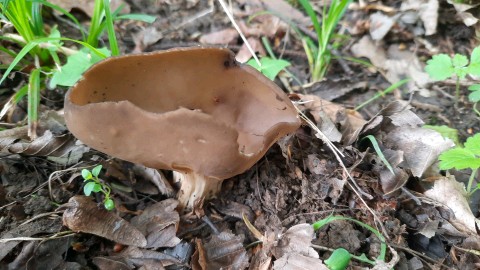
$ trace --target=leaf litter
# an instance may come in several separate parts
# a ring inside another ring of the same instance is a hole
[[[271,150],[267,157],[246,173],[226,182],[219,198],[206,202],[204,209],[188,217],[182,216],[176,211],[175,189],[169,181],[170,175],[151,169],[122,162],[107,167],[106,180],[117,184],[116,200],[123,203],[116,212],[106,212],[93,201],[73,197],[64,214],[64,222],[80,233],[73,241],[69,238],[51,242],[50,253],[31,252],[38,242],[5,241],[10,244],[2,253],[14,267],[47,265],[34,257],[52,253],[51,265],[62,265],[61,255],[66,251],[53,246],[73,245],[76,240],[93,249],[91,242],[102,245],[104,249],[89,259],[101,269],[162,269],[166,267],[187,265],[193,251],[197,252],[197,269],[217,269],[221,267],[260,269],[323,269],[322,259],[329,253],[312,249],[311,243],[335,247],[331,239],[355,252],[366,250],[369,257],[374,258],[376,242],[358,227],[343,223],[331,226],[314,235],[309,224],[334,212],[344,213],[370,224],[375,224],[369,212],[347,184],[347,176],[324,142],[318,141],[310,127],[305,126]],[[454,145],[436,132],[422,128],[423,122],[414,108],[404,102],[387,103],[387,99],[381,102],[384,109],[376,113],[355,112],[346,100],[360,92],[367,92],[382,76],[392,83],[407,77],[412,78],[407,89],[418,89],[422,95],[430,95],[431,81],[423,70],[423,57],[412,50],[403,50],[391,36],[400,32],[415,36],[430,35],[439,30],[438,1],[411,1],[403,2],[398,10],[385,3],[361,3],[352,13],[363,14],[362,20],[355,21],[358,33],[367,32],[350,48],[355,57],[367,57],[376,68],[366,75],[353,78],[337,77],[314,84],[309,95],[298,95],[294,100],[309,101],[297,106],[314,122],[314,125],[344,153],[342,160],[359,189],[372,197],[366,202],[379,216],[389,237],[402,247],[391,252],[392,262],[397,261],[400,250],[400,263],[422,267],[430,264],[450,263],[445,248],[454,249],[465,268],[477,259],[461,248],[478,249],[478,222],[465,194],[465,188],[451,176],[443,177],[438,172],[436,161],[439,154]],[[15,161],[1,161],[2,179],[9,191],[0,201],[11,202],[13,176],[16,168],[22,168],[15,160],[47,156],[57,166],[70,166],[80,161],[96,162],[105,158],[91,150],[70,136],[58,116],[48,116],[40,121],[40,137],[30,142],[21,128],[0,132],[2,153]],[[244,24],[245,17],[265,8],[273,10],[303,25],[309,25],[308,18],[285,1],[264,1],[242,0],[242,6],[233,3],[234,11],[241,19],[239,23],[262,55],[266,55],[258,36],[269,36],[278,50],[280,37],[289,35],[287,26],[269,16]],[[195,28],[185,20],[178,24],[183,15],[157,22],[154,33],[141,28],[142,37],[135,40],[137,52],[153,47],[176,36],[181,42],[205,39],[205,29]],[[153,4],[159,13],[186,8],[203,11],[205,4],[193,1],[181,4],[169,0],[167,5]],[[26,216],[39,214],[41,210],[26,211],[22,206],[0,206],[10,220],[24,220]],[[70,198],[80,186],[74,177],[59,187],[54,187],[54,192],[65,193],[61,198]],[[43,226],[31,234],[21,231],[18,235],[25,237],[56,233],[61,223],[57,217],[52,224],[53,231]],[[257,240],[242,220],[243,214],[264,234],[262,244],[249,245]],[[364,137],[369,135],[375,137],[381,151],[393,169],[393,174]],[[467,25],[476,19],[468,12],[472,8],[454,6]],[[239,47],[244,46],[234,35],[230,37],[219,34],[224,43]],[[219,231],[205,230],[207,225],[196,216],[211,217]],[[3,226],[4,219],[0,219],[3,240],[13,238],[15,231]],[[34,190],[36,183],[32,180],[21,194],[26,194]],[[394,266],[380,261],[374,269],[389,269]],[[92,235],[98,235],[120,245],[119,251],[114,251],[114,244]],[[204,27],[208,25],[200,16],[194,20]],[[421,252],[427,256],[407,252],[408,247]],[[286,47],[301,49],[290,40]],[[213,29],[226,29],[227,25],[218,24]],[[219,15],[209,9],[204,14]],[[40,198],[48,198],[45,193],[39,192]],[[47,220],[40,217],[33,224]],[[77,224],[77,216],[85,217]],[[150,42],[142,39],[152,35]]]

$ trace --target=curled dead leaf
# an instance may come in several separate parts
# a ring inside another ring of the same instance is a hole
[[[63,215],[63,224],[73,231],[87,233],[97,235],[118,243],[131,246],[145,247],[147,244],[145,237],[141,232],[125,220],[97,205],[90,197],[82,196],[73,196],[66,205],[67,207]]]

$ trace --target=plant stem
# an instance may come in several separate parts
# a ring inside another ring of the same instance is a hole
[[[473,182],[477,173],[477,170],[479,169],[472,169],[472,172],[469,178],[469,180],[467,186],[467,191],[469,195],[469,197],[473,193],[471,189],[472,189]]]
[[[173,174],[176,181],[180,181],[181,187],[178,193],[179,206],[182,210],[186,210],[188,211],[193,209],[201,203],[203,199],[213,197],[221,189],[221,185],[223,180],[212,178],[192,172],[185,173],[179,172],[174,171]]]
[[[455,97],[455,106],[457,106],[460,94],[460,79],[457,75],[456,82]]]

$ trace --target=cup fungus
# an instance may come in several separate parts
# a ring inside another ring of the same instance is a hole
[[[87,145],[115,157],[154,168],[173,170],[182,180],[179,195],[180,206],[190,209],[204,198],[215,194],[220,188],[223,180],[244,172],[260,159],[274,142],[283,136],[296,130],[300,124],[295,108],[286,95],[271,81],[251,67],[237,63],[232,52],[227,49],[211,48],[183,48],[159,52],[109,58],[95,65],[84,74],[82,79],[67,92],[65,99],[65,120],[70,131]]]

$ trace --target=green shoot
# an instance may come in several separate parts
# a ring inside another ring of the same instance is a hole
[[[395,173],[391,165],[386,158],[383,153],[376,139],[373,135],[367,135],[367,136],[361,139],[361,141],[368,138],[377,154],[380,159],[393,175],[395,175]]]
[[[352,256],[346,249],[342,248],[338,248],[332,253],[328,259],[324,261],[326,266],[331,270],[343,270],[347,268]]]
[[[442,137],[450,139],[458,146],[461,146],[462,144],[459,139],[458,132],[458,130],[454,129],[444,125],[441,126],[425,125],[422,127],[425,128],[430,129],[436,131],[442,135]]]
[[[332,0],[328,9],[324,6],[322,17],[322,24],[319,23],[316,13],[308,0],[297,0],[301,5],[309,16],[317,35],[316,43],[306,37],[302,37],[302,42],[309,61],[311,76],[313,82],[321,80],[325,75],[331,59],[331,52],[329,48],[334,32],[339,21],[345,12],[351,0]]]
[[[329,223],[338,220],[344,220],[353,222],[362,227],[372,232],[381,242],[380,247],[380,253],[375,260],[371,260],[367,258],[365,254],[358,256],[351,255],[351,258],[355,259],[362,262],[367,263],[371,265],[376,265],[375,261],[385,261],[387,247],[385,239],[380,232],[367,224],[364,223],[355,219],[339,216],[330,216],[326,218],[318,221],[313,224],[312,225],[315,231]],[[341,254],[345,252],[341,252]]]
[[[473,109],[480,117],[480,112],[477,108],[477,105],[480,100],[480,84],[474,84],[469,87],[468,90],[472,91],[469,95],[468,97],[470,102],[474,103],[473,108]]]
[[[465,78],[467,74],[478,76],[480,75],[480,47],[476,47],[472,52],[470,58],[470,62],[466,56],[459,54],[455,54],[453,58],[446,54],[440,54],[432,56],[432,59],[428,60],[426,65],[425,70],[429,75],[433,79],[439,81],[454,77],[456,78],[455,97],[455,102],[457,103],[459,99],[460,93],[460,80]]]
[[[84,188],[84,193],[86,196],[90,196],[92,192],[95,193],[103,193],[104,197],[103,202],[105,208],[110,211],[114,209],[115,207],[114,201],[110,197],[111,190],[109,186],[98,178],[102,168],[102,165],[98,165],[90,171],[87,169],[83,169],[81,173],[85,183]]]
[[[29,78],[28,89],[28,136],[33,139],[37,138],[36,130],[38,118],[38,107],[40,103],[40,69],[36,67],[31,73]]]
[[[407,83],[410,79],[405,79],[391,85],[391,86],[384,90],[376,94],[371,98],[357,106],[353,109],[356,111],[360,110],[362,108],[373,101],[381,97],[383,97],[387,94],[398,88]]]
[[[459,146],[444,152],[438,157],[440,161],[439,166],[440,169],[445,170],[455,168],[456,170],[471,169],[472,171],[469,181],[467,185],[467,191],[469,195],[473,194],[476,190],[480,189],[480,185],[478,185],[472,189],[473,182],[478,169],[480,168],[480,133],[478,133],[473,136],[468,138],[463,147]]]

